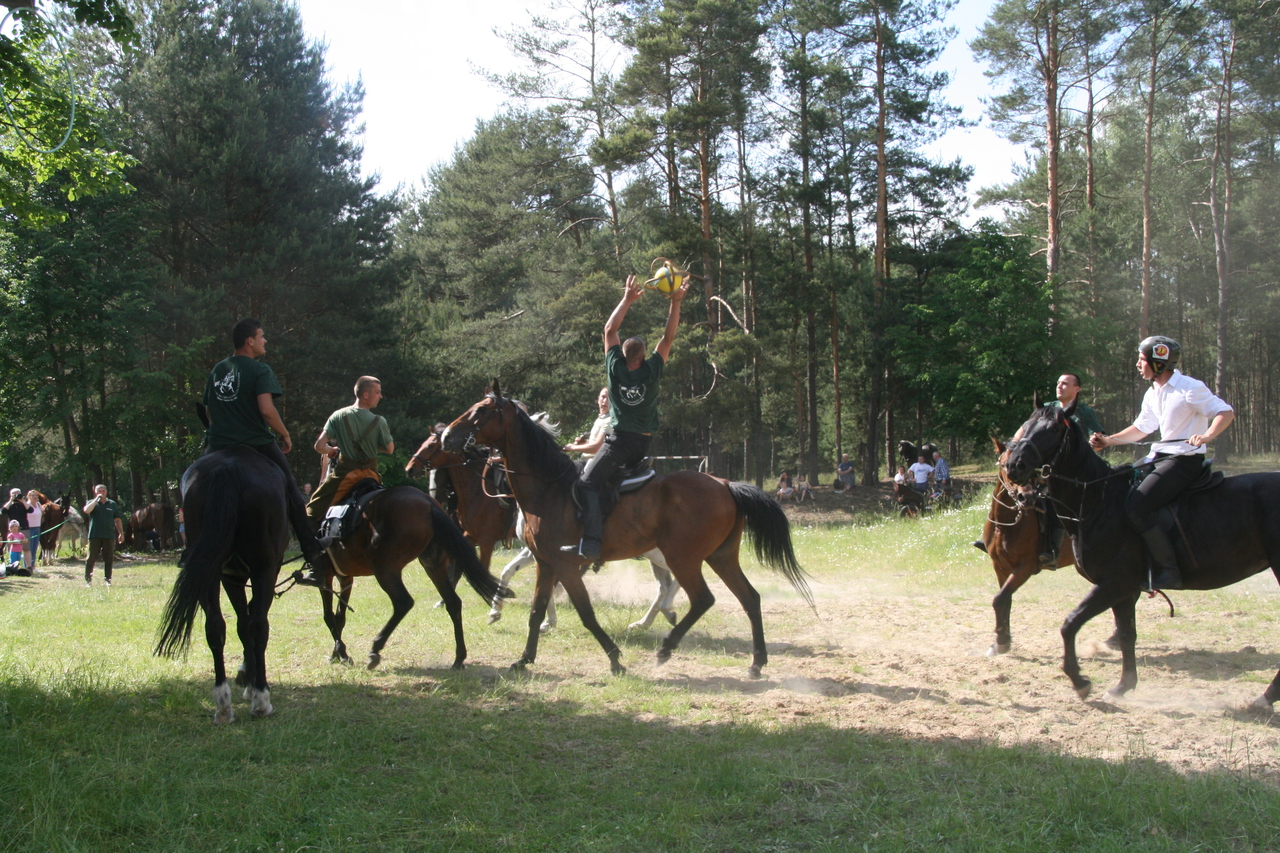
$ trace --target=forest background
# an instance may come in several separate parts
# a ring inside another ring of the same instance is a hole
[[[942,25],[948,5],[930,0],[671,0],[664,2],[566,0],[508,34],[519,70],[493,79],[511,98],[417,188],[380,194],[360,172],[360,84],[335,85],[326,77],[324,47],[306,36],[296,7],[278,0],[59,0],[36,18],[21,12],[0,38],[0,301],[0,478],[84,493],[97,481],[136,503],[170,491],[203,440],[194,409],[210,365],[230,353],[229,327],[243,315],[264,321],[299,480],[315,480],[318,459],[307,446],[361,373],[381,376],[400,458],[479,397],[490,378],[575,432],[589,425],[603,372],[600,331],[628,273],[646,274],[653,257],[669,256],[698,274],[664,381],[659,455],[705,455],[718,475],[761,482],[788,467],[827,480],[841,452],[854,456],[866,485],[886,476],[898,439],[935,441],[954,462],[989,453],[989,435],[1010,435],[1060,371],[1076,371],[1109,430],[1129,423],[1143,390],[1132,369],[1137,339],[1158,332],[1183,342],[1185,371],[1207,381],[1240,415],[1216,454],[1274,452],[1280,241],[1276,148],[1280,125],[1280,2],[1001,0],[970,46],[998,87],[990,114],[1000,131],[1036,154],[1012,182],[985,194],[1002,214],[966,228],[969,167],[924,152],[959,116],[942,98],[946,75],[925,71],[954,34]],[[658,337],[667,303],[651,293],[630,312],[624,332]],[[622,54],[622,71],[610,75],[600,57]],[[75,120],[68,133],[68,84],[75,83]]]

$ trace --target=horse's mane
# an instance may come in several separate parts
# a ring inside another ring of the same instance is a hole
[[[512,406],[516,414],[516,426],[529,454],[527,462],[531,469],[531,473],[543,478],[552,480],[567,479],[577,476],[577,469],[570,457],[564,453],[556,439],[558,432],[558,425],[549,423],[545,413],[539,413],[541,421],[535,419],[518,406]]]
[[[1082,426],[1071,418],[1065,417],[1068,431],[1066,439],[1072,446],[1067,449],[1072,450],[1079,459],[1080,469],[1079,474],[1084,478],[1097,479],[1118,470],[1107,464],[1092,448]],[[1064,412],[1061,407],[1048,404],[1037,409],[1027,421],[1027,426],[1037,422],[1057,422]]]
[[[554,438],[558,438],[561,434],[560,424],[550,421],[550,415],[546,412],[539,412],[531,416],[532,421],[550,434]]]

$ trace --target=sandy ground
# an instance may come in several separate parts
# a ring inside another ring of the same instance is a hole
[[[706,693],[705,706],[724,718],[771,717],[915,737],[1035,746],[1054,753],[1119,761],[1149,759],[1186,773],[1223,771],[1280,785],[1280,717],[1246,711],[1280,667],[1280,592],[1270,571],[1220,593],[1174,593],[1177,616],[1171,619],[1164,600],[1144,598],[1138,604],[1138,687],[1123,699],[1109,699],[1103,694],[1120,679],[1120,655],[1102,644],[1114,627],[1109,614],[1091,621],[1081,633],[1078,647],[1084,672],[1094,680],[1094,694],[1082,702],[1061,671],[1060,622],[1087,590],[1087,583],[1068,570],[1034,577],[1014,600],[1012,653],[988,657],[995,623],[989,600],[996,592],[994,572],[975,549],[972,568],[975,581],[986,578],[985,593],[950,589],[935,593],[912,592],[909,573],[899,582],[823,579],[814,585],[818,618],[789,589],[755,573],[751,577],[765,596],[764,620],[771,660],[759,682],[742,677],[749,654],[749,633],[740,609],[723,587],[713,584],[723,628],[697,625],[688,638],[696,642],[700,632],[721,639],[740,666],[714,667],[680,652],[659,668],[646,653],[624,642],[625,660],[636,674]],[[616,562],[591,583],[592,596],[633,604],[640,613],[654,590],[646,565]],[[650,630],[657,638],[667,630],[660,618]],[[681,593],[676,606],[682,615],[688,603]],[[549,654],[537,666],[557,666]],[[561,618],[577,621],[565,604]]]

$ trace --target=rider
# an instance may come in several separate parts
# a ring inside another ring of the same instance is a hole
[[[239,445],[249,447],[266,457],[283,472],[289,519],[305,559],[313,570],[322,572],[328,566],[328,558],[307,520],[304,499],[285,457],[292,447],[291,438],[273,401],[283,393],[271,366],[256,360],[265,354],[267,341],[261,324],[257,319],[245,318],[234,325],[231,335],[235,354],[215,364],[208,377],[203,399],[209,421],[206,437],[207,453]],[[281,446],[276,446],[275,433],[281,437]]]
[[[581,453],[586,458],[591,458],[601,449],[612,420],[609,401],[609,389],[605,387],[600,389],[597,399],[599,412],[588,434],[563,447],[564,451],[570,453]]]
[[[386,419],[372,412],[382,398],[381,381],[374,376],[360,376],[353,389],[355,397],[352,405],[338,409],[331,414],[313,446],[317,453],[330,459],[327,476],[315,490],[306,506],[306,515],[317,530],[344,478],[353,471],[367,468],[377,474],[377,452],[394,453],[394,444]],[[311,585],[321,585],[325,572],[314,571],[301,577],[299,582]]]
[[[1071,419],[1082,427],[1087,435],[1105,432],[1094,410],[1079,400],[1082,384],[1079,374],[1065,373],[1058,377],[1055,389],[1056,399],[1051,405],[1065,409],[1076,403]],[[1039,501],[1040,512],[1038,516],[1040,522],[1042,547],[1039,560],[1042,568],[1057,569],[1064,530],[1054,507],[1047,497],[1041,497]]]
[[[586,465],[580,479],[583,504],[583,535],[579,546],[565,545],[562,550],[575,551],[586,560],[599,560],[604,523],[599,492],[618,469],[638,464],[645,456],[658,423],[657,405],[660,380],[678,328],[681,302],[687,292],[691,279],[671,293],[667,320],[663,336],[650,357],[645,359],[646,345],[641,337],[632,337],[623,342],[619,339],[619,330],[630,306],[644,294],[644,289],[636,283],[636,276],[629,275],[624,285],[624,294],[604,325],[603,336],[607,377],[608,400],[611,411],[611,428],[604,438],[604,445]]]
[[[1137,442],[1158,429],[1163,437],[1153,445],[1154,457],[1152,470],[1127,496],[1125,507],[1129,522],[1141,535],[1152,557],[1157,571],[1150,585],[1152,589],[1182,589],[1183,583],[1173,546],[1167,534],[1157,523],[1156,510],[1170,502],[1201,475],[1204,465],[1205,445],[1219,437],[1235,419],[1232,407],[1211,392],[1205,384],[1174,369],[1180,354],[1180,344],[1166,336],[1151,336],[1139,343],[1137,368],[1144,379],[1153,383],[1144,395],[1140,413],[1132,425],[1113,435],[1094,434],[1090,441],[1094,449]]]

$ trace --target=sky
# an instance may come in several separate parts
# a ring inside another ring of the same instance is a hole
[[[544,0],[473,0],[464,3],[439,0],[366,0],[358,5],[345,0],[297,0],[307,34],[326,44],[330,78],[337,84],[361,80],[365,88],[363,173],[380,175],[379,190],[418,186],[432,166],[450,159],[458,146],[473,134],[477,120],[492,117],[504,103],[504,96],[474,71],[476,67],[498,72],[514,69],[516,62],[496,32],[521,26],[546,5]],[[964,109],[966,118],[982,123],[977,127],[952,131],[934,148],[939,157],[948,161],[957,156],[975,169],[973,189],[1009,181],[1014,164],[1023,162],[1023,148],[1008,143],[986,126],[981,98],[990,87],[967,47],[995,0],[960,0],[947,20],[959,33],[939,61],[939,68],[955,75],[946,98]]]

